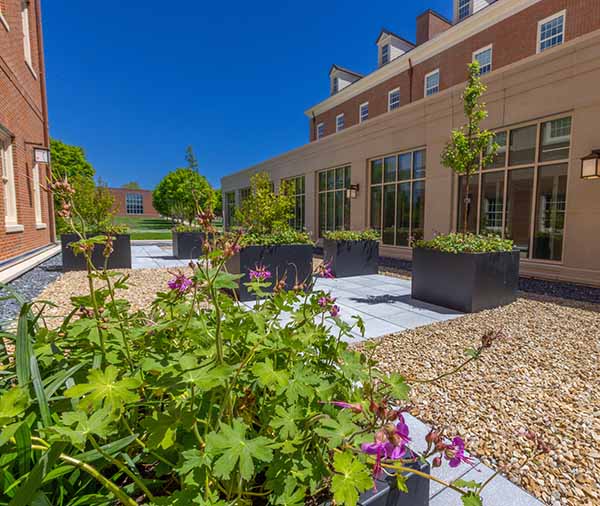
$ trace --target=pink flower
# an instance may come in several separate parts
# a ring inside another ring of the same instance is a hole
[[[323,307],[324,308],[328,307],[330,305],[335,303],[336,299],[327,295],[319,298],[318,301],[319,306]]]
[[[405,455],[407,450],[406,443],[409,440],[408,435],[408,427],[403,422],[399,422],[396,426],[389,426],[377,432],[373,443],[363,443],[361,446],[361,451],[369,455],[375,455],[376,459],[373,471],[374,478],[378,477],[382,469],[381,460],[399,460]]]
[[[454,437],[451,444],[449,444],[444,452],[444,456],[449,462],[449,466],[453,468],[458,467],[462,462],[469,464],[473,463],[470,457],[466,456],[464,451],[465,447],[464,442],[461,437]]]
[[[187,277],[181,272],[168,282],[168,287],[172,290],[178,291],[180,293],[184,293],[189,290],[189,289],[193,284],[192,280]]]
[[[317,268],[316,270],[316,274],[321,277],[324,278],[330,279],[334,278],[334,276],[331,269],[330,263],[321,263]]]
[[[339,306],[335,305],[333,305],[330,310],[330,315],[335,318],[336,317],[339,315],[340,310]]]
[[[349,409],[356,413],[359,413],[363,411],[363,406],[359,403],[350,403],[342,401],[332,401],[328,402],[320,402],[323,404],[330,404],[339,408],[344,409]]]
[[[249,270],[249,276],[251,281],[258,281],[263,282],[270,278],[271,278],[271,272],[266,269],[266,267],[261,265],[262,266],[258,266],[253,270]]]

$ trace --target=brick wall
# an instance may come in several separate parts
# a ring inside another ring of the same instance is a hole
[[[387,94],[391,90],[400,86],[401,106],[424,97],[424,76],[438,68],[440,69],[440,89],[450,88],[466,80],[466,66],[472,59],[472,52],[493,43],[493,71],[535,54],[537,49],[537,22],[566,8],[565,42],[600,28],[600,0],[543,0],[530,7],[473,36],[425,61],[415,65],[412,70],[408,70],[316,116],[315,125],[324,122],[324,135],[335,133],[335,118],[338,114],[345,113],[345,128],[358,123],[358,108],[361,103],[369,101],[369,117],[373,117],[387,112]],[[315,141],[314,128],[310,128],[310,140]],[[486,16],[486,11],[482,10],[476,16]],[[451,29],[460,31],[460,24]]]
[[[160,217],[160,215],[154,208],[152,204],[152,191],[148,190],[132,190],[120,188],[109,188],[115,199],[115,206],[114,210],[117,216],[129,216],[152,217]],[[126,197],[127,193],[134,193],[141,194],[143,198],[143,208],[144,212],[143,214],[133,215],[127,214],[126,209]]]
[[[14,136],[12,140],[18,224],[23,226],[23,231],[7,233],[5,225],[4,189],[0,186],[0,262],[42,247],[49,244],[53,239],[53,225],[52,202],[47,192],[42,189],[40,193],[42,213],[42,218],[45,228],[36,223],[34,204],[33,181],[33,148],[35,144],[47,145],[48,139],[45,99],[45,80],[43,60],[43,47],[38,37],[40,26],[37,21],[40,15],[38,0],[31,0],[29,8],[29,16],[32,62],[32,69],[26,64],[24,55],[21,13],[21,0],[0,0],[4,20],[9,24],[10,32],[0,21],[0,124]],[[42,164],[40,168],[40,182],[46,183],[48,167]]]

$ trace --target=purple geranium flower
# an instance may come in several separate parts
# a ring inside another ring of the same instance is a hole
[[[359,413],[363,411],[363,406],[359,403],[350,403],[343,401],[331,401],[327,402],[323,401],[320,403],[325,404],[330,404],[339,408],[344,409],[349,409],[355,412],[355,413]]]
[[[168,281],[168,287],[172,290],[177,291],[182,294],[189,290],[189,289],[193,284],[192,280],[190,279],[182,273],[178,273],[172,280]]]
[[[262,266],[258,266],[253,270],[249,270],[249,276],[251,281],[258,281],[263,282],[270,278],[271,278],[271,272],[266,269],[266,267],[261,265]]]
[[[463,462],[468,464],[472,464],[472,459],[465,455],[465,445],[463,440],[459,437],[454,437],[451,444],[447,446],[446,450],[444,452],[444,456],[449,462],[449,466],[453,468],[457,467]]]
[[[335,305],[333,305],[330,310],[330,315],[335,318],[336,317],[339,315],[340,311],[340,310],[339,306]]]

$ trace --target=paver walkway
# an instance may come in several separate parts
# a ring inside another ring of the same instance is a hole
[[[169,246],[170,241],[164,246],[156,244],[133,243],[131,247],[132,257],[132,268],[136,269],[173,268],[184,267],[188,265],[189,261],[175,259]]]

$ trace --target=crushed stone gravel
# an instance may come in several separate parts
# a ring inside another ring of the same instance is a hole
[[[386,336],[377,340],[374,356],[383,370],[400,372],[408,377],[432,378],[457,366],[463,361],[465,349],[477,346],[485,332],[495,330],[502,331],[507,337],[498,342],[479,360],[457,373],[434,384],[418,385],[412,391],[413,414],[425,422],[447,430],[447,434],[461,434],[466,438],[467,448],[489,466],[500,469],[515,483],[527,489],[547,505],[600,505],[600,305],[534,295],[522,295],[517,301],[505,307],[464,316],[457,319]],[[525,429],[537,432],[552,449],[548,455],[521,468],[527,454],[522,433]]]

